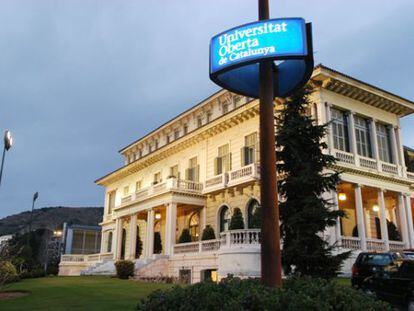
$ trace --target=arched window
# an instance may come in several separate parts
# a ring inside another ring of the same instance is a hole
[[[112,244],[113,234],[111,230],[108,234],[107,243],[107,252],[110,252],[108,253],[112,252]]]
[[[248,220],[248,228],[259,228],[261,227],[261,223],[260,206],[259,202],[255,199],[251,199],[249,203],[247,208]]]
[[[227,206],[223,206],[220,212],[220,232],[222,232],[228,230],[229,226],[231,214],[230,216],[230,210]]]
[[[189,221],[189,230],[193,241],[198,241],[199,239],[200,228],[199,226],[200,220],[199,213],[193,213],[190,218]]]

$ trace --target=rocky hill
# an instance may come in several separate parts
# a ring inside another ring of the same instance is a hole
[[[52,230],[61,227],[63,223],[85,225],[96,225],[102,221],[103,211],[103,207],[48,207],[37,209],[35,209],[33,214],[32,229],[45,228]],[[0,235],[11,234],[19,232],[24,232],[28,229],[30,217],[30,211],[26,211],[15,215],[8,216],[0,220]]]

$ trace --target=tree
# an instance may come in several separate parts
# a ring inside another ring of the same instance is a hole
[[[192,242],[192,238],[188,228],[187,230],[186,228],[184,229],[183,229],[181,234],[179,238],[179,243],[187,243]]]
[[[162,251],[162,245],[160,232],[155,232],[154,235],[154,254],[160,254]]]
[[[216,238],[215,235],[214,229],[209,225],[206,225],[206,226],[203,231],[201,240],[203,241],[208,240],[212,240]]]
[[[240,208],[235,208],[233,212],[233,214],[230,221],[229,230],[233,230],[244,229],[244,220]]]
[[[139,258],[141,256],[143,248],[143,244],[141,239],[140,236],[139,232],[139,228],[137,228],[137,232],[136,245],[135,258]]]
[[[311,91],[310,87],[305,87],[294,94],[283,103],[283,108],[276,118],[278,128],[276,138],[279,176],[285,176],[278,181],[279,193],[283,199],[280,203],[281,227],[281,234],[283,241],[282,263],[286,273],[292,273],[293,269],[296,274],[327,278],[335,276],[340,268],[342,263],[350,254],[349,252],[334,255],[333,252],[336,246],[331,246],[321,237],[325,229],[336,224],[337,218],[345,216],[343,211],[332,209],[332,202],[324,198],[322,194],[335,189],[340,179],[339,172],[329,169],[335,162],[335,158],[322,152],[327,146],[323,139],[327,131],[327,125],[316,125],[313,119],[305,113],[310,104]]]

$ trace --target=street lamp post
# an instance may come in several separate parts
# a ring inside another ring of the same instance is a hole
[[[36,201],[39,195],[38,192],[35,192],[33,196],[32,205],[31,213],[30,217],[29,228],[29,233],[30,233],[32,228],[32,224],[33,214],[35,201]]]
[[[265,285],[273,287],[282,287],[282,281],[281,254],[280,243],[279,215],[276,167],[275,136],[274,121],[274,92],[273,87],[279,83],[272,83],[278,79],[276,69],[273,65],[273,61],[269,60],[260,61],[260,102],[259,106],[260,114],[260,162],[262,223],[261,230],[261,275],[262,281]],[[265,20],[269,19],[269,0],[258,0],[259,14],[259,20]]]
[[[3,171],[4,163],[6,151],[7,151],[11,148],[13,143],[13,139],[9,130],[6,130],[4,136],[4,147],[3,152],[1,165],[0,170],[0,186],[1,184],[2,177]]]

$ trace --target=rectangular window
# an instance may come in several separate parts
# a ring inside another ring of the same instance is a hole
[[[355,130],[357,149],[357,153],[362,156],[365,157],[372,157],[372,151],[370,137],[370,133],[369,120],[366,119],[358,116],[354,116]]]
[[[258,151],[259,153],[258,142],[258,137],[257,133],[252,133],[252,134],[245,136],[245,146],[242,148],[241,153],[241,162],[242,166],[250,165],[251,164],[259,160],[259,156]]]
[[[129,186],[125,186],[123,189],[123,193],[125,197],[126,196],[129,194]]]
[[[108,198],[108,214],[111,214],[115,206],[115,203],[116,191],[111,191],[110,193],[109,191]]]
[[[184,134],[185,136],[188,132],[188,125],[186,124],[184,124],[183,129]]]
[[[350,151],[349,143],[348,128],[348,119],[346,113],[340,110],[332,108],[331,111],[332,128],[332,132],[334,148],[340,150],[348,152]]]
[[[136,192],[140,190],[142,186],[142,181],[140,180],[141,181],[137,181],[136,184]]]
[[[173,165],[175,166],[170,167],[170,176],[172,176],[178,179],[179,178],[179,174],[178,165]]]
[[[174,138],[175,140],[179,138],[180,134],[179,130],[175,130],[174,133]]]
[[[168,135],[167,134],[166,139],[167,144],[170,143],[170,136]]]
[[[381,161],[385,162],[392,163],[390,136],[390,134],[389,130],[386,125],[378,123],[376,125],[377,134],[378,148],[379,157]]]
[[[186,171],[186,179],[192,181],[194,181],[198,182],[199,180],[199,166],[197,161],[197,157],[196,157],[189,159],[189,167]]]
[[[154,174],[154,179],[153,184],[157,184],[161,182],[162,181],[161,176],[161,172],[158,172]]]
[[[231,162],[231,155],[229,151],[229,144],[225,144],[227,145],[220,146],[218,149],[218,155],[215,159],[215,165],[214,172],[215,170],[215,175],[219,175],[223,173],[231,170],[231,166],[230,168]]]
[[[149,153],[153,152],[152,151],[152,146],[150,143],[148,146],[149,149]]]
[[[211,120],[212,114],[209,110],[209,112],[207,112],[206,117],[206,121],[208,124]]]
[[[201,127],[202,125],[202,117],[201,116],[197,118],[197,127]]]
[[[155,140],[155,150],[157,150],[159,146],[159,141],[157,140]]]
[[[227,113],[229,109],[229,107],[228,103],[223,103],[222,106],[222,110],[223,114]]]

